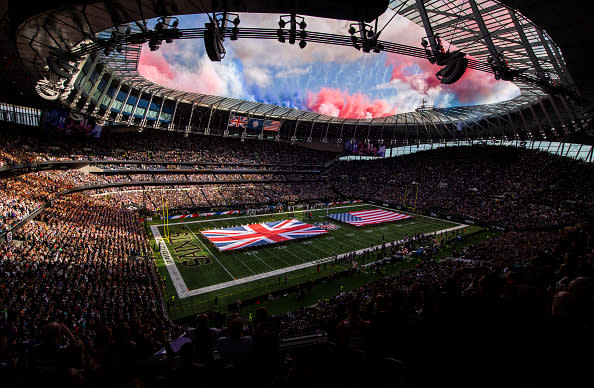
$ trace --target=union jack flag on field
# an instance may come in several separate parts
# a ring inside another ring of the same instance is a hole
[[[217,247],[219,251],[233,250],[238,249],[276,243],[301,238],[310,237],[326,233],[327,231],[295,219],[291,219],[281,221],[258,224],[253,224],[221,229],[201,231],[201,234]]]
[[[405,219],[410,218],[412,216],[379,209],[374,209],[372,210],[366,210],[343,213],[333,214],[328,215],[328,217],[346,223],[356,226],[362,226]]]
[[[231,127],[237,127],[246,128],[247,122],[248,122],[248,118],[244,116],[237,116],[233,114],[231,114],[229,118],[228,126]]]

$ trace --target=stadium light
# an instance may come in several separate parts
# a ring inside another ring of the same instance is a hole
[[[305,48],[307,43],[306,38],[307,35],[305,29],[308,26],[303,17],[295,14],[288,15],[280,15],[278,24],[280,28],[277,31],[278,41],[282,43],[287,42],[284,35],[285,31],[283,30],[286,25],[289,24],[288,35],[288,40],[289,44],[295,44],[297,39],[297,25],[301,28],[299,35],[300,39],[299,46],[301,49]],[[298,24],[297,19],[301,19]]]
[[[284,36],[284,32],[282,28],[279,28],[277,31],[278,41],[282,43],[286,43],[284,42],[286,41]]]
[[[362,22],[350,24],[348,31],[351,36],[351,40],[352,44],[355,49],[360,50],[363,48],[363,52],[368,53],[372,51],[376,53],[381,52],[384,48],[382,44],[378,42],[379,34],[375,32],[373,27]],[[377,20],[376,22],[376,30],[377,28]],[[355,35],[359,32],[359,36]]]
[[[231,31],[232,31],[230,38],[230,40],[234,41],[238,39],[238,34],[239,30],[237,26],[233,27]]]

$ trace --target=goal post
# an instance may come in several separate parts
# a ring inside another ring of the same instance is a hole
[[[166,198],[162,196],[162,216],[164,223],[164,232],[163,239],[169,242],[170,242],[169,220],[168,211],[168,205],[167,200]]]

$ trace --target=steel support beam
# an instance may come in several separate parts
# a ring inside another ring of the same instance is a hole
[[[416,6],[422,21],[432,53],[435,54],[440,52],[439,46],[437,41],[436,41],[429,17],[425,8],[423,0],[416,0]]]
[[[565,121],[559,110],[554,100],[554,96],[549,96],[549,101],[561,125],[561,127],[565,127],[566,126]]]
[[[165,104],[166,98],[165,94],[161,95],[162,100],[160,106],[158,114],[155,121],[153,125],[153,128],[156,129],[160,126],[160,119],[163,107]]]
[[[522,44],[528,55],[536,72],[537,77],[545,82],[547,80],[544,72],[540,64],[524,31],[523,26],[520,22],[515,11],[511,8],[509,8],[508,11],[510,15],[522,42]]]
[[[573,122],[576,122],[576,119],[574,113],[570,108],[564,96],[560,95],[558,95],[558,97],[560,100],[570,118]]]
[[[109,116],[111,113],[111,109],[121,89],[122,83],[123,85],[122,80],[121,81],[120,79],[117,87],[114,92],[114,94],[111,99],[105,112],[103,118],[103,120],[108,120]]]
[[[116,116],[115,121],[117,122],[121,121],[122,116],[124,111],[124,109],[128,101],[130,96],[133,89],[133,85],[131,84],[127,84],[127,85],[129,89],[126,97],[124,101],[120,110]]]
[[[109,73],[109,77],[104,89],[99,97],[91,115],[95,114],[99,111],[102,99],[103,99],[109,88],[113,79],[113,73]]]
[[[174,110],[172,115],[172,119],[168,126],[168,130],[171,131],[173,131],[174,130],[175,116],[177,112],[177,108],[180,100],[178,97],[175,101],[175,103]]]
[[[144,90],[143,86],[142,88],[139,89],[139,93],[135,104],[130,113],[130,117],[128,119],[127,124],[128,126],[132,125],[132,124],[134,120],[134,115],[137,107],[142,96],[142,94]]]
[[[536,123],[541,134],[542,135],[544,136],[545,134],[544,130],[541,124],[539,119],[534,110],[532,105],[528,107]]]
[[[155,94],[154,92],[151,92],[147,107],[142,118],[140,126],[144,128],[146,124],[148,112],[149,112],[152,101]]]
[[[551,129],[555,128],[554,127],[554,124],[553,124],[551,119],[544,105],[542,100],[540,100],[539,103],[539,105],[544,114],[545,117]]]
[[[495,66],[500,67],[504,65],[501,61],[499,57],[499,52],[492,39],[489,31],[482,17],[481,13],[475,0],[468,0],[469,5],[470,4],[475,21],[477,24],[481,33],[481,35],[488,49],[495,64]]]
[[[193,113],[196,107],[196,102],[192,103],[192,105],[189,120],[187,126],[186,124],[185,132],[188,133],[191,131],[191,124],[193,116]]]
[[[80,98],[85,85],[89,80],[95,69],[98,62],[99,56],[100,55],[95,55],[95,56],[87,74],[85,76],[81,82],[71,104],[70,105],[71,108],[74,108],[78,102]]]
[[[94,83],[88,94],[84,105],[82,109],[84,110],[88,109],[91,100],[93,95],[102,79],[106,71],[106,68],[104,67],[99,74],[97,79]]]

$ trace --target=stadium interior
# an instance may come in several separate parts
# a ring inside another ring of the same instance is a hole
[[[594,86],[588,51],[590,31],[586,4],[576,1],[456,0],[280,1],[256,0],[80,0],[41,2],[0,0],[0,339],[0,386],[5,387],[216,387],[248,385],[264,387],[342,387],[349,386],[414,387],[457,386],[572,387],[590,382],[594,355]],[[364,56],[394,55],[431,63],[431,79],[437,85],[457,85],[469,71],[511,83],[518,94],[496,102],[434,106],[420,102],[416,109],[375,116],[349,117],[274,101],[180,90],[151,80],[140,71],[142,56],[184,39],[200,42],[207,62],[229,63],[232,41],[291,45],[296,59],[308,47],[342,47]],[[386,13],[415,24],[425,37],[415,46],[383,39],[377,20]],[[310,29],[313,17],[345,22],[342,35]],[[242,25],[249,14],[272,14],[279,24],[251,27]],[[195,28],[177,20],[197,13],[211,21]],[[456,48],[444,50],[443,39]]]

